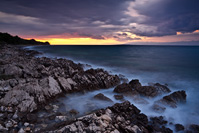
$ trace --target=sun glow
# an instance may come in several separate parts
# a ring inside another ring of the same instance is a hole
[[[62,38],[49,38],[47,39],[37,39],[40,41],[47,41],[51,43],[49,44],[56,45],[100,45],[98,44],[103,45],[109,45],[116,44],[120,44],[122,43],[113,39],[107,39],[101,40],[97,39],[85,38],[70,38],[66,39]]]

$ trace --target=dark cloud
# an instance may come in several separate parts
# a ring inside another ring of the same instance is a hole
[[[118,31],[127,31],[142,36],[146,36],[150,37],[155,36],[175,35],[177,31],[185,33],[199,29],[199,7],[198,9],[199,1],[197,0],[127,0],[61,0],[57,1],[53,0],[36,0],[32,1],[28,0],[1,0],[0,7],[0,30],[4,32],[9,32],[15,34],[22,35],[26,34],[27,35],[48,35],[67,34],[69,37],[77,32],[79,37],[89,37],[95,39],[105,39],[106,37],[123,38],[130,40],[139,40],[139,38],[129,38],[126,33],[116,35]],[[136,4],[133,7],[133,13],[126,13],[129,9],[130,4]]]
[[[155,26],[157,29],[153,32],[146,32],[142,30],[134,30],[135,33],[142,36],[159,36],[172,35],[176,34],[177,30],[179,32],[192,32],[198,29],[199,29],[199,7],[198,9],[199,1],[197,0],[162,0],[156,1],[157,0],[152,0],[147,2],[144,4],[140,5],[135,8],[139,14],[147,17],[147,19],[141,23],[150,26]]]

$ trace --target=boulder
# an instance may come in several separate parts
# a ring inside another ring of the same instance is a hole
[[[180,131],[184,131],[184,129],[185,129],[183,125],[179,124],[175,124],[175,128],[176,132]]]
[[[133,91],[130,85],[126,83],[123,83],[119,85],[114,89],[114,92],[119,93],[125,93],[132,92]]]
[[[176,108],[178,103],[182,103],[186,102],[186,92],[182,90],[183,91],[177,91],[167,96],[165,96],[160,100],[155,103],[161,103],[165,105],[167,105],[173,108]]]
[[[113,102],[111,99],[105,96],[101,93],[100,93],[96,95],[95,94],[94,99],[106,101],[111,102]]]
[[[143,86],[141,87],[140,87],[137,89],[136,90],[139,94],[147,97],[154,97],[158,95],[157,89],[155,87],[151,86]]]
[[[154,86],[152,87],[155,87],[159,96],[160,95],[167,93],[170,93],[171,91],[166,85],[158,84],[160,83],[156,83],[152,85]]]
[[[134,79],[136,80],[131,80],[129,83],[130,86],[135,89],[138,89],[142,86],[138,79]]]

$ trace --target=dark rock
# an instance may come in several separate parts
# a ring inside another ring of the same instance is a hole
[[[98,94],[93,97],[98,100],[108,101],[109,102],[113,102],[111,99],[105,96],[101,93]]]
[[[31,123],[36,123],[37,121],[37,115],[35,114],[27,114],[27,116],[26,117],[28,122]]]
[[[161,132],[172,133],[174,132],[170,129],[165,127],[165,126],[168,122],[165,120],[164,119],[161,115],[160,117],[151,117],[149,122],[149,126],[150,132]]]
[[[124,98],[124,96],[122,95],[114,95],[115,99],[118,100],[123,100]]]
[[[138,79],[134,79],[136,80],[131,80],[129,83],[130,86],[135,89],[138,89],[142,86]]]
[[[155,87],[151,86],[143,86],[141,87],[137,89],[136,89],[138,93],[144,96],[150,97],[154,97],[158,95],[157,89]]]
[[[157,90],[159,95],[161,95],[165,93],[170,93],[171,91],[166,85],[162,85],[158,83],[154,84],[153,87],[155,87]]]
[[[69,111],[69,113],[75,115],[79,114],[79,112],[77,110],[73,109]]]
[[[193,124],[189,126],[189,129],[192,131],[197,133],[198,131],[199,133],[199,125]]]
[[[119,93],[125,93],[132,92],[133,91],[130,85],[126,83],[123,83],[119,85],[114,89],[114,92]]]
[[[184,130],[184,126],[180,124],[175,124],[175,129],[178,133],[178,131],[183,131]]]
[[[177,91],[167,96],[165,96],[160,100],[155,103],[160,103],[168,105],[173,108],[176,108],[178,103],[182,103],[186,102],[186,92],[184,91]]]

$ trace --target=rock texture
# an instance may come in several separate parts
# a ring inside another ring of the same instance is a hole
[[[111,75],[106,71],[102,69],[91,69],[84,71],[81,64],[76,64],[69,60],[63,59],[52,59],[44,57],[40,58],[37,58],[33,56],[36,52],[29,50],[21,49],[16,47],[4,45],[0,51],[0,74],[5,76],[0,76],[0,103],[5,106],[12,106],[20,112],[31,112],[37,109],[39,104],[45,104],[48,100],[53,98],[61,94],[72,92],[93,90],[97,89],[108,88],[112,87],[118,84],[121,81],[117,75]]]
[[[172,132],[170,129],[166,128],[162,128],[160,127],[157,131],[152,124],[152,126],[151,126],[146,115],[142,114],[138,108],[131,104],[127,101],[124,101],[126,102],[120,104],[116,104],[111,107],[104,109],[98,111],[89,115],[84,116],[79,118],[70,124],[65,126],[62,128],[57,130],[51,131],[51,133],[56,132],[69,132],[73,133],[88,132],[98,132],[117,133],[121,133],[125,132],[127,133],[150,132],[159,131],[159,132],[163,131]]]

